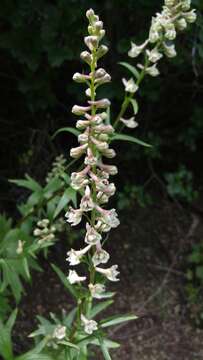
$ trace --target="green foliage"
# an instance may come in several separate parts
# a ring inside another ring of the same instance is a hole
[[[173,173],[169,173],[165,174],[165,178],[167,182],[167,189],[170,196],[179,198],[188,202],[189,203],[193,201],[193,200],[197,198],[198,194],[193,188],[193,174],[188,170],[187,170],[185,166],[180,166],[179,170],[177,172]]]
[[[128,209],[132,207],[134,203],[138,203],[141,207],[144,207],[153,203],[151,196],[145,191],[145,190],[143,186],[136,185],[132,185],[128,184],[129,185],[125,185],[123,191],[118,192],[118,200],[117,204],[119,209],[122,210]]]

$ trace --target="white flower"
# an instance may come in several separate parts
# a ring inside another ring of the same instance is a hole
[[[138,124],[135,120],[135,117],[132,117],[128,119],[120,118],[120,121],[126,125],[126,127],[131,128],[135,128],[139,125]]]
[[[87,212],[87,211],[91,211],[94,207],[95,206],[93,201],[91,197],[91,192],[89,186],[86,186],[85,193],[81,200],[80,207],[81,210]]]
[[[79,283],[84,281],[86,280],[86,276],[80,277],[75,270],[69,270],[69,274],[67,278],[71,285],[72,284]]]
[[[87,150],[87,156],[85,158],[84,162],[86,165],[93,166],[97,164],[97,159],[93,154],[92,150],[89,148]]]
[[[98,242],[101,241],[102,237],[96,230],[87,223],[86,226],[86,230],[87,230],[85,238],[85,241],[87,244],[94,245]]]
[[[158,31],[156,31],[152,26],[149,33],[149,41],[152,43],[154,43],[158,41],[160,37],[160,35]]]
[[[188,11],[190,9],[191,5],[191,0],[186,0],[182,1],[182,2],[181,6],[183,11]]]
[[[74,266],[79,264],[82,257],[88,252],[91,247],[91,245],[86,246],[85,248],[78,251],[77,251],[73,249],[71,249],[68,253],[67,251],[67,256],[66,261],[68,261],[72,267],[73,266]]]
[[[165,0],[165,5],[169,7],[172,7],[174,5],[175,1],[176,0]]]
[[[186,29],[187,27],[187,23],[185,19],[183,18],[180,19],[176,21],[176,26],[178,29],[178,30],[182,31]]]
[[[97,249],[92,258],[92,261],[95,267],[100,264],[102,263],[103,264],[107,263],[110,258],[110,256],[108,252],[103,249],[99,249],[98,251]]]
[[[37,226],[44,228],[48,226],[50,221],[48,220],[50,219],[41,219],[43,220],[39,220],[37,223]]]
[[[197,10],[194,9],[189,12],[184,13],[184,17],[188,23],[192,23],[196,21],[197,17],[197,15],[195,11]]]
[[[87,334],[91,335],[94,331],[98,329],[97,323],[96,321],[87,319],[82,313],[81,315],[81,319],[83,326],[84,324],[84,329]]]
[[[101,299],[105,297],[105,293],[104,295],[105,290],[106,290],[104,285],[99,283],[95,283],[97,284],[92,285],[94,284],[89,284],[88,286],[92,297],[97,299]]]
[[[168,45],[165,43],[163,44],[164,48],[164,52],[167,57],[172,58],[176,56],[177,54],[175,49],[175,45],[174,44]]]
[[[119,275],[119,271],[116,269],[118,269],[118,265],[114,265],[110,267],[111,268],[104,269],[97,267],[95,267],[95,270],[100,273],[104,275],[107,279],[114,282],[118,281],[120,280],[116,277]]]
[[[61,325],[57,325],[55,329],[53,334],[53,338],[57,338],[55,339],[61,340],[65,338],[66,334],[66,327]]]
[[[158,69],[157,68],[157,64],[153,64],[152,66],[146,68],[146,70],[145,70],[147,74],[152,76],[155,77],[159,75],[160,73]]]
[[[71,175],[71,186],[74,188],[72,189],[78,190],[85,186],[89,183],[89,181],[86,177],[87,174],[90,168],[88,165],[83,171],[76,173],[78,172],[73,172]]]
[[[123,78],[122,81],[124,85],[125,89],[126,92],[135,93],[138,89],[138,87],[134,81],[132,77],[130,80],[125,80],[127,79]]]
[[[155,49],[150,50],[152,51],[146,50],[146,53],[150,62],[155,63],[160,60],[163,56],[164,55],[160,53],[157,48],[153,48]]]
[[[67,218],[67,222],[68,222],[72,225],[70,226],[74,226],[78,225],[81,221],[82,217],[82,210],[80,209],[74,209],[71,207],[68,208],[70,209],[66,212],[65,217]]]
[[[112,210],[105,210],[104,214],[103,212],[104,217],[103,218],[107,225],[111,226],[111,228],[116,228],[120,223],[119,218],[118,220],[118,216],[115,209],[110,209]]]
[[[146,41],[142,44],[143,45],[137,46],[135,43],[131,42],[131,48],[128,53],[128,56],[134,58],[140,55],[141,53],[144,49],[148,43],[148,40]]]
[[[166,27],[165,29],[166,29],[165,37],[169,40],[171,40],[171,41],[175,39],[176,37],[176,32],[175,27],[173,23],[169,23]]]

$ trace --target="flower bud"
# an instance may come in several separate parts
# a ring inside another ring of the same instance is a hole
[[[75,105],[74,105],[72,109],[72,113],[76,115],[82,115],[89,111],[91,108],[90,106],[86,107]]]
[[[108,51],[108,47],[104,45],[100,45],[97,51],[97,59],[98,59],[105,55]]]
[[[93,59],[91,54],[87,51],[83,51],[80,55],[81,59],[87,63],[89,65],[91,65]]]
[[[77,72],[77,74],[76,72],[73,76],[73,80],[79,83],[83,83],[87,81],[88,80],[90,80],[90,76],[89,75],[81,74]]]
[[[98,32],[103,29],[103,22],[101,21],[96,21],[94,25],[96,31]]]
[[[88,125],[89,127],[90,122],[85,120],[78,120],[76,124],[76,128],[81,129],[85,129]]]
[[[91,7],[88,11],[87,9],[86,16],[89,20],[90,19],[95,15],[94,11]]]
[[[88,146],[89,145],[85,144],[83,145],[82,145],[78,147],[72,148],[70,151],[70,156],[74,158],[79,158],[86,150]]]
[[[114,149],[107,149],[102,152],[103,153],[103,157],[104,156],[111,159],[115,157],[116,155],[116,153]]]
[[[98,46],[98,37],[96,36],[88,36],[84,38],[85,43],[90,50],[91,51]]]
[[[109,100],[104,98],[104,99],[99,100],[95,101],[88,101],[89,104],[95,106],[97,108],[106,108],[110,106],[111,104]]]

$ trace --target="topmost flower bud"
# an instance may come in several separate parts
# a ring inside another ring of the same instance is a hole
[[[89,20],[90,19],[95,15],[94,11],[91,7],[88,11],[87,9],[86,16]]]

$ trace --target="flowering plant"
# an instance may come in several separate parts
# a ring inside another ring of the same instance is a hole
[[[130,79],[122,79],[125,91],[124,99],[119,113],[115,120],[111,122],[110,113],[110,102],[107,98],[97,99],[97,91],[99,87],[111,81],[111,77],[104,68],[98,67],[98,63],[108,50],[107,46],[101,43],[105,33],[102,22],[92,9],[87,11],[88,27],[88,35],[84,40],[88,50],[81,52],[81,58],[89,67],[88,73],[75,73],[72,80],[88,85],[85,93],[87,100],[86,106],[73,105],[72,114],[80,117],[76,124],[76,128],[69,128],[64,129],[78,136],[79,146],[71,149],[70,154],[73,159],[72,164],[83,158],[82,164],[77,171],[72,172],[70,179],[64,173],[64,161],[61,157],[52,172],[48,174],[46,186],[44,190],[40,188],[32,180],[32,188],[37,192],[43,193],[45,199],[52,202],[54,212],[51,217],[53,221],[63,209],[67,210],[65,216],[68,223],[73,227],[84,222],[86,233],[84,237],[84,246],[80,249],[70,249],[67,253],[67,261],[70,267],[67,278],[56,266],[52,266],[64,284],[76,301],[76,306],[68,315],[63,313],[61,318],[56,318],[52,313],[50,321],[41,317],[39,328],[29,336],[40,340],[37,349],[48,355],[43,359],[51,359],[53,353],[57,359],[86,360],[90,358],[89,344],[99,346],[106,360],[112,359],[108,350],[119,345],[108,339],[104,329],[110,326],[136,319],[137,315],[130,315],[114,316],[106,319],[98,320],[97,315],[112,304],[114,293],[107,291],[107,280],[114,282],[119,281],[118,265],[107,265],[110,261],[110,254],[105,250],[104,246],[108,238],[109,231],[119,225],[118,215],[115,209],[106,209],[106,205],[115,193],[116,189],[114,183],[110,182],[110,176],[116,175],[118,171],[116,166],[108,163],[106,159],[113,159],[117,153],[110,146],[111,142],[117,140],[129,141],[146,146],[150,146],[135,137],[121,133],[125,126],[131,129],[138,127],[135,117],[138,111],[138,105],[135,97],[142,81],[146,75],[154,77],[159,75],[158,63],[164,55],[170,58],[176,56],[176,52],[174,42],[177,32],[185,29],[188,23],[194,22],[196,18],[195,10],[190,10],[190,0],[166,0],[162,11],[152,18],[148,39],[141,45],[132,44],[128,54],[130,58],[136,58],[140,55],[144,55],[144,63],[139,62],[136,66],[125,62],[120,63],[129,70],[132,76]],[[52,243],[57,229],[48,218],[44,217],[38,221],[33,233],[39,247]],[[21,255],[24,250],[24,242],[22,236],[18,242],[16,253]],[[76,205],[75,191],[79,194],[80,200],[78,207],[66,207],[69,201]],[[33,211],[33,197],[30,207],[24,216],[27,219]],[[132,106],[133,112],[131,118],[125,118],[128,107]],[[20,182],[30,188],[31,179],[28,183]],[[64,191],[59,201],[58,192]],[[0,348],[0,353],[6,358]],[[72,187],[66,189],[67,184]],[[74,267],[79,266],[79,271]]]
[[[190,10],[190,1],[170,0],[165,0],[162,12],[153,17],[148,39],[141,45],[131,44],[131,48],[128,54],[132,59],[144,54],[144,64],[138,63],[136,67],[127,63],[120,63],[132,73],[132,78],[122,80],[125,90],[125,96],[119,114],[113,123],[110,119],[110,102],[107,98],[97,99],[97,91],[100,86],[111,81],[111,76],[102,68],[98,67],[99,60],[107,53],[108,47],[100,43],[105,34],[102,22],[92,9],[88,10],[86,15],[89,22],[88,33],[84,40],[88,50],[81,53],[81,59],[89,65],[89,73],[74,73],[73,81],[86,84],[87,88],[85,92],[87,99],[87,106],[74,105],[71,112],[80,118],[76,123],[79,146],[71,149],[70,156],[76,160],[84,158],[79,171],[71,173],[71,187],[78,192],[81,197],[78,208],[69,207],[65,215],[67,221],[72,226],[76,226],[85,220],[86,233],[84,239],[85,246],[80,250],[70,249],[67,254],[67,258],[70,268],[66,284],[77,301],[75,312],[76,317],[71,328],[66,330],[63,324],[57,326],[58,341],[67,336],[70,343],[79,349],[70,349],[68,359],[89,359],[88,344],[95,344],[100,345],[104,358],[111,359],[109,352],[110,343],[104,332],[105,327],[138,318],[134,315],[119,316],[99,321],[94,318],[98,313],[97,309],[102,310],[113,302],[109,299],[94,305],[94,301],[111,298],[114,294],[106,291],[107,280],[114,282],[119,281],[118,265],[107,265],[110,260],[110,254],[105,250],[104,245],[108,237],[109,231],[119,225],[118,215],[115,209],[106,209],[105,205],[108,203],[110,197],[115,194],[116,189],[114,183],[110,182],[110,175],[116,175],[118,171],[116,165],[106,164],[106,159],[113,159],[117,153],[109,146],[113,140],[124,140],[136,142],[148,146],[136,138],[120,133],[125,126],[132,129],[138,125],[134,118],[139,110],[135,96],[145,75],[149,75],[154,77],[159,75],[158,64],[164,55],[170,58],[176,56],[176,52],[174,42],[177,32],[185,29],[188,23],[194,22],[196,18],[195,10]],[[130,118],[124,118],[127,108],[131,104],[134,112]],[[56,267],[55,269],[61,278],[62,274]],[[80,264],[80,270],[74,270]],[[73,132],[72,128],[67,130]]]

